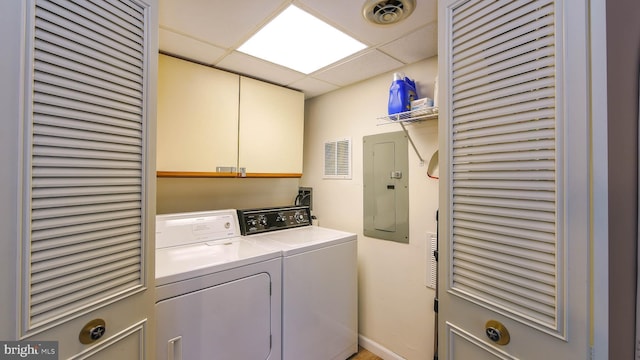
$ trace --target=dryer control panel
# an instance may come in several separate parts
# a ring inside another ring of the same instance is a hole
[[[311,225],[311,218],[309,206],[289,206],[284,207],[238,210],[238,216],[242,235],[248,235],[265,232]]]

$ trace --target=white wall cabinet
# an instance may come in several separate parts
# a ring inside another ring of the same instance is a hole
[[[4,205],[0,210],[1,247],[0,260],[0,304],[0,336],[1,340],[57,341],[59,359],[154,359],[154,320],[155,130],[157,46],[157,0],[90,1],[6,0],[0,3],[0,37],[4,52],[1,68],[0,98],[3,128],[0,137],[0,162],[4,170],[0,178],[0,199]],[[84,326],[96,319],[104,319],[104,335],[82,343],[80,335]]]
[[[161,54],[159,57],[158,88],[157,171],[189,172],[216,172],[218,167],[237,167],[238,130],[239,76],[237,75]]]
[[[239,153],[239,168],[245,168],[248,176],[255,176],[260,174],[293,175],[302,173],[304,118],[304,93],[241,76],[240,97]]]
[[[160,54],[159,65],[158,146],[158,177],[300,177],[302,172],[303,131],[304,123],[304,94],[300,92]],[[235,171],[228,169],[234,167]]]

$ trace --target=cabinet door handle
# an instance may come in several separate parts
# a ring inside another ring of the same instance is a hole
[[[170,360],[182,360],[182,341],[181,343],[182,338],[183,337],[179,336],[168,341],[168,355],[167,359]]]

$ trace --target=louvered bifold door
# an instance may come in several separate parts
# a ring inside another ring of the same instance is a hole
[[[561,149],[557,146],[561,125],[557,118],[556,79],[556,28],[553,1],[469,1],[452,12],[451,55],[451,103],[450,174],[452,195],[450,199],[452,246],[450,289],[454,292],[490,309],[538,327],[543,327],[555,332],[561,331],[560,316],[562,309],[562,240],[558,225],[562,210],[556,192],[560,177]]]
[[[141,265],[143,249],[144,145],[144,110],[145,11],[134,1],[93,1],[37,0],[32,3],[34,13],[33,78],[30,90],[30,128],[27,132],[26,168],[31,182],[25,206],[31,213],[25,213],[23,300],[24,327],[27,332],[57,321],[62,321],[82,312],[139,290],[144,284]]]

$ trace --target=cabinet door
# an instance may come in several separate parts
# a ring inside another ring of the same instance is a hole
[[[281,175],[302,173],[302,162],[304,119],[304,95],[300,92],[248,78],[242,77],[240,91],[239,158],[238,164],[240,168],[246,168],[247,175],[258,174],[277,174]]]
[[[238,98],[239,76],[212,68],[160,54],[159,59],[158,87],[157,167],[158,171],[215,172],[217,167],[235,167],[237,163],[238,129]]]
[[[157,50],[157,0],[88,1],[6,0],[0,4],[1,41],[5,46],[2,71],[12,74],[0,87],[0,106],[11,115],[3,120],[9,132],[1,160],[8,182],[0,182],[0,195],[3,200],[1,245],[2,283],[0,331],[3,340],[58,341],[59,359],[88,357],[129,359],[154,358],[154,348],[148,344],[153,340],[155,177],[155,129]],[[104,336],[87,343],[79,340],[84,325],[98,319],[105,320]]]

